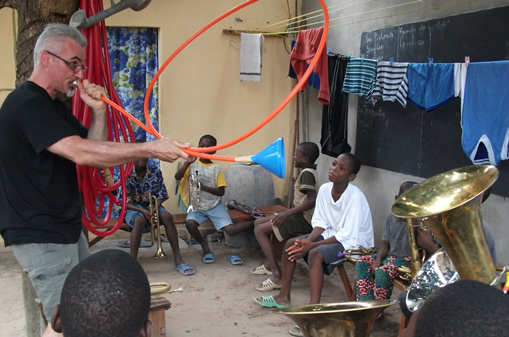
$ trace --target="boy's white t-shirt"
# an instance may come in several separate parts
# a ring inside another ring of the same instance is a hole
[[[332,193],[333,182],[322,184],[320,188],[316,199],[315,208],[311,224],[313,228],[320,227],[325,229],[322,235],[324,239],[335,236],[337,240],[342,243],[344,249],[357,249],[361,245],[366,248],[370,248],[374,246],[374,239],[372,219],[369,205],[362,191],[355,185],[349,184],[339,199],[335,202],[332,197]]]

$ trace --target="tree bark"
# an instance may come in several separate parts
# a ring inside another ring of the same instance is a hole
[[[16,44],[16,87],[25,81],[31,74],[33,67],[33,51],[36,40],[44,28],[47,23],[68,23],[73,13],[79,9],[79,0],[0,0],[0,8],[7,7],[16,9],[18,16],[18,28]]]

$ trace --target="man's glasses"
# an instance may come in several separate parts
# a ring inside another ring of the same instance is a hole
[[[78,62],[74,61],[68,61],[57,55],[47,50],[44,51],[57,58],[65,63],[68,67],[74,71],[80,70],[82,71],[86,71],[87,69],[87,67],[83,65],[80,65]]]

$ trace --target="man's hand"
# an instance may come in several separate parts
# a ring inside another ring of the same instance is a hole
[[[149,149],[153,152],[153,156],[161,160],[168,162],[173,162],[179,158],[182,158],[188,161],[189,155],[181,149],[189,147],[189,143],[184,143],[177,140],[172,139],[163,137],[153,142],[145,143],[152,147]]]
[[[78,80],[77,82],[78,90],[79,88],[80,98],[96,113],[106,112],[106,103],[101,100],[101,96],[105,96],[106,92],[104,88],[100,86],[95,84],[90,83],[86,79],[82,82]]]

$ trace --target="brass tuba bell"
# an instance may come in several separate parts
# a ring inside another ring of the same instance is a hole
[[[474,280],[489,284],[497,277],[496,270],[483,230],[480,208],[483,194],[498,178],[499,172],[496,167],[489,165],[473,165],[445,172],[424,181],[402,194],[394,203],[392,207],[392,212],[396,217],[421,220],[430,229],[443,246],[446,254],[438,256],[428,263],[429,271],[421,271],[411,283],[422,283],[424,277],[429,284],[438,278],[428,274],[433,270],[439,270],[431,266],[432,262],[444,268],[448,258],[452,262],[452,266],[463,280]]]
[[[388,307],[398,303],[396,300],[378,300],[376,301],[342,302],[338,303],[325,303],[291,307],[284,309],[275,309],[273,313],[286,315],[298,325],[305,337],[368,337],[378,314]]]

